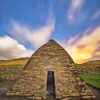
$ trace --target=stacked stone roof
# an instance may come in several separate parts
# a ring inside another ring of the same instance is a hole
[[[74,61],[73,60],[69,54],[65,51],[63,47],[61,47],[58,43],[53,40],[51,40],[49,41],[38,49],[30,58],[28,62],[23,70],[22,74],[19,79],[18,79],[13,87],[10,91],[8,91],[7,95],[12,96],[24,96],[29,97],[35,99],[40,98],[40,100],[41,100],[46,97],[48,93],[46,89],[47,77],[47,73],[48,71],[52,71],[54,72],[55,80],[55,84],[56,98],[68,100],[77,100],[89,98],[95,98],[95,97],[92,92],[87,85],[83,82],[79,76],[75,67]]]

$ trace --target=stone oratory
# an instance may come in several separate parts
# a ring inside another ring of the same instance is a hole
[[[48,95],[51,95],[58,100],[91,100],[95,97],[92,92],[89,88],[82,80],[79,76],[76,69],[75,70],[75,65],[73,60],[69,54],[56,42],[53,40],[49,40],[47,43],[42,46],[32,55],[27,63],[24,68],[22,74],[10,91],[9,90],[6,94],[10,96],[25,96],[33,99],[34,100],[45,100],[45,97],[46,99]]]

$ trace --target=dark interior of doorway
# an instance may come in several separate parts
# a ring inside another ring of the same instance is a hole
[[[54,72],[52,71],[48,71],[47,78],[47,90],[49,95],[56,97],[55,88],[55,81]]]

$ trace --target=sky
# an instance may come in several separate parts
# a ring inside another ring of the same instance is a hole
[[[24,57],[30,57],[37,49],[48,41],[48,40],[53,39],[61,45],[71,56],[75,62],[76,63],[82,63],[93,60],[97,60],[100,59],[100,0],[0,0],[0,59],[12,59]]]

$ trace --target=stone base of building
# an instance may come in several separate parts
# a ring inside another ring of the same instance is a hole
[[[56,96],[56,98],[52,96],[46,96],[42,97],[38,96],[32,96],[31,94],[27,94],[23,96],[32,100],[95,100],[96,96],[94,95],[85,95],[81,96],[83,95],[79,96]],[[10,96],[20,96],[21,98],[21,95],[17,95],[12,93],[8,93],[5,95]]]

